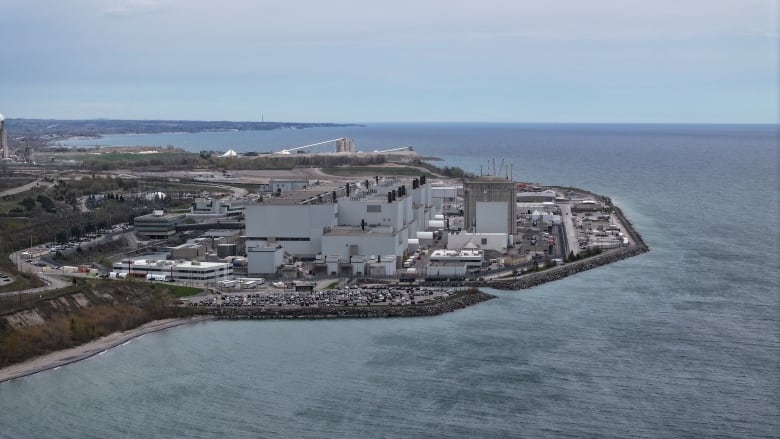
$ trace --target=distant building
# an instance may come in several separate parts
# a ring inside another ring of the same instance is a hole
[[[308,180],[280,179],[271,179],[267,187],[267,192],[276,193],[284,193],[292,191],[305,189],[310,185]]]
[[[354,140],[350,138],[343,138],[336,141],[336,152],[355,152]]]
[[[190,215],[207,216],[221,216],[226,217],[237,216],[241,216],[244,210],[244,206],[234,206],[230,203],[208,198],[196,198],[192,204],[190,210]]]
[[[549,189],[542,191],[522,191],[516,193],[516,201],[520,203],[532,203],[551,202],[555,201],[557,195],[555,191]]]
[[[161,210],[157,210],[150,214],[141,216],[134,218],[134,224],[135,232],[141,234],[145,235],[152,239],[166,239],[176,233],[176,226],[183,223],[186,219],[186,214],[180,213],[166,214]]]
[[[205,244],[187,243],[171,248],[171,258],[174,259],[199,260],[205,257],[207,248]]]

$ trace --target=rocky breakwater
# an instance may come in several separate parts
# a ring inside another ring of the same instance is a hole
[[[525,289],[563,278],[577,273],[615,262],[641,254],[648,251],[647,247],[643,246],[634,246],[606,251],[598,255],[582,260],[568,263],[562,266],[554,267],[543,271],[532,273],[528,273],[513,279],[501,280],[495,280],[489,283],[489,286],[496,289],[509,290]]]
[[[353,306],[321,306],[299,307],[275,307],[271,306],[257,307],[228,307],[204,308],[202,313],[210,315],[217,319],[316,319],[339,318],[377,318],[434,316],[471,306],[494,298],[494,296],[475,289],[459,291],[449,297],[439,300],[422,304]]]

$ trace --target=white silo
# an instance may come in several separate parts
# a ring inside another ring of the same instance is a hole
[[[8,159],[9,157],[8,145],[7,136],[4,117],[0,113],[0,150],[2,153],[2,159]]]

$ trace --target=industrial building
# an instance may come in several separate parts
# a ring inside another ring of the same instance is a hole
[[[220,262],[208,262],[173,260],[166,260],[127,259],[113,263],[113,272],[118,273],[127,273],[133,277],[145,277],[150,274],[155,275],[160,275],[177,282],[187,283],[212,284],[218,281],[230,278],[232,274],[232,264]]]
[[[301,190],[306,189],[309,185],[309,181],[304,179],[271,179],[265,188],[265,192],[271,192],[269,193],[279,194],[297,190]]]
[[[434,251],[430,254],[429,261],[426,268],[426,277],[431,278],[463,278],[471,270],[477,270],[481,269],[484,259],[484,251],[478,248],[473,243],[468,243],[465,247],[456,250],[440,249]]]
[[[208,198],[196,198],[194,202],[192,203],[190,211],[190,216],[201,217],[232,217],[241,216],[244,210],[244,206],[234,206],[229,202]]]
[[[323,193],[320,186],[317,191],[303,191],[246,207],[246,245],[250,273],[271,273],[277,268],[267,264],[277,264],[285,254],[296,258],[314,260],[319,256],[351,266],[352,262],[378,255],[402,257],[407,248],[408,240],[417,236],[417,232],[426,230],[433,213],[430,187],[424,176],[417,179],[407,180],[385,177],[351,183],[332,191]],[[357,264],[357,272],[366,272],[362,265]]]
[[[501,177],[488,176],[464,181],[464,229],[472,232],[501,233],[516,235],[516,191],[514,182]]]
[[[513,236],[505,233],[475,233],[463,231],[452,231],[447,234],[447,249],[452,250],[463,248],[471,244],[483,250],[492,250],[501,253],[507,252],[505,251],[514,244],[513,240]]]
[[[432,188],[432,197],[433,205],[436,210],[445,214],[459,214],[459,203],[458,196],[459,188],[455,186],[448,186],[434,185]],[[461,196],[462,194],[462,186],[461,189]]]
[[[557,193],[553,190],[548,189],[541,191],[521,191],[516,193],[516,201],[520,203],[531,203],[554,202],[556,201]]]
[[[355,153],[355,147],[354,140],[350,138],[344,138],[336,140],[336,152],[348,152]]]
[[[176,226],[183,223],[186,219],[186,214],[180,213],[167,214],[160,210],[156,210],[151,214],[135,217],[133,221],[136,233],[145,235],[152,239],[166,239],[176,233]]]

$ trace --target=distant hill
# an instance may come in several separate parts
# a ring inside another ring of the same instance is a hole
[[[301,129],[317,127],[332,127],[361,126],[354,124],[283,122],[256,122],[206,121],[146,120],[120,120],[102,119],[80,120],[32,119],[5,119],[10,138],[17,139],[23,138],[29,140],[52,139],[76,136],[83,136],[96,137],[109,134],[151,134],[175,132],[185,132],[192,133],[212,131],[236,131],[290,129]]]

